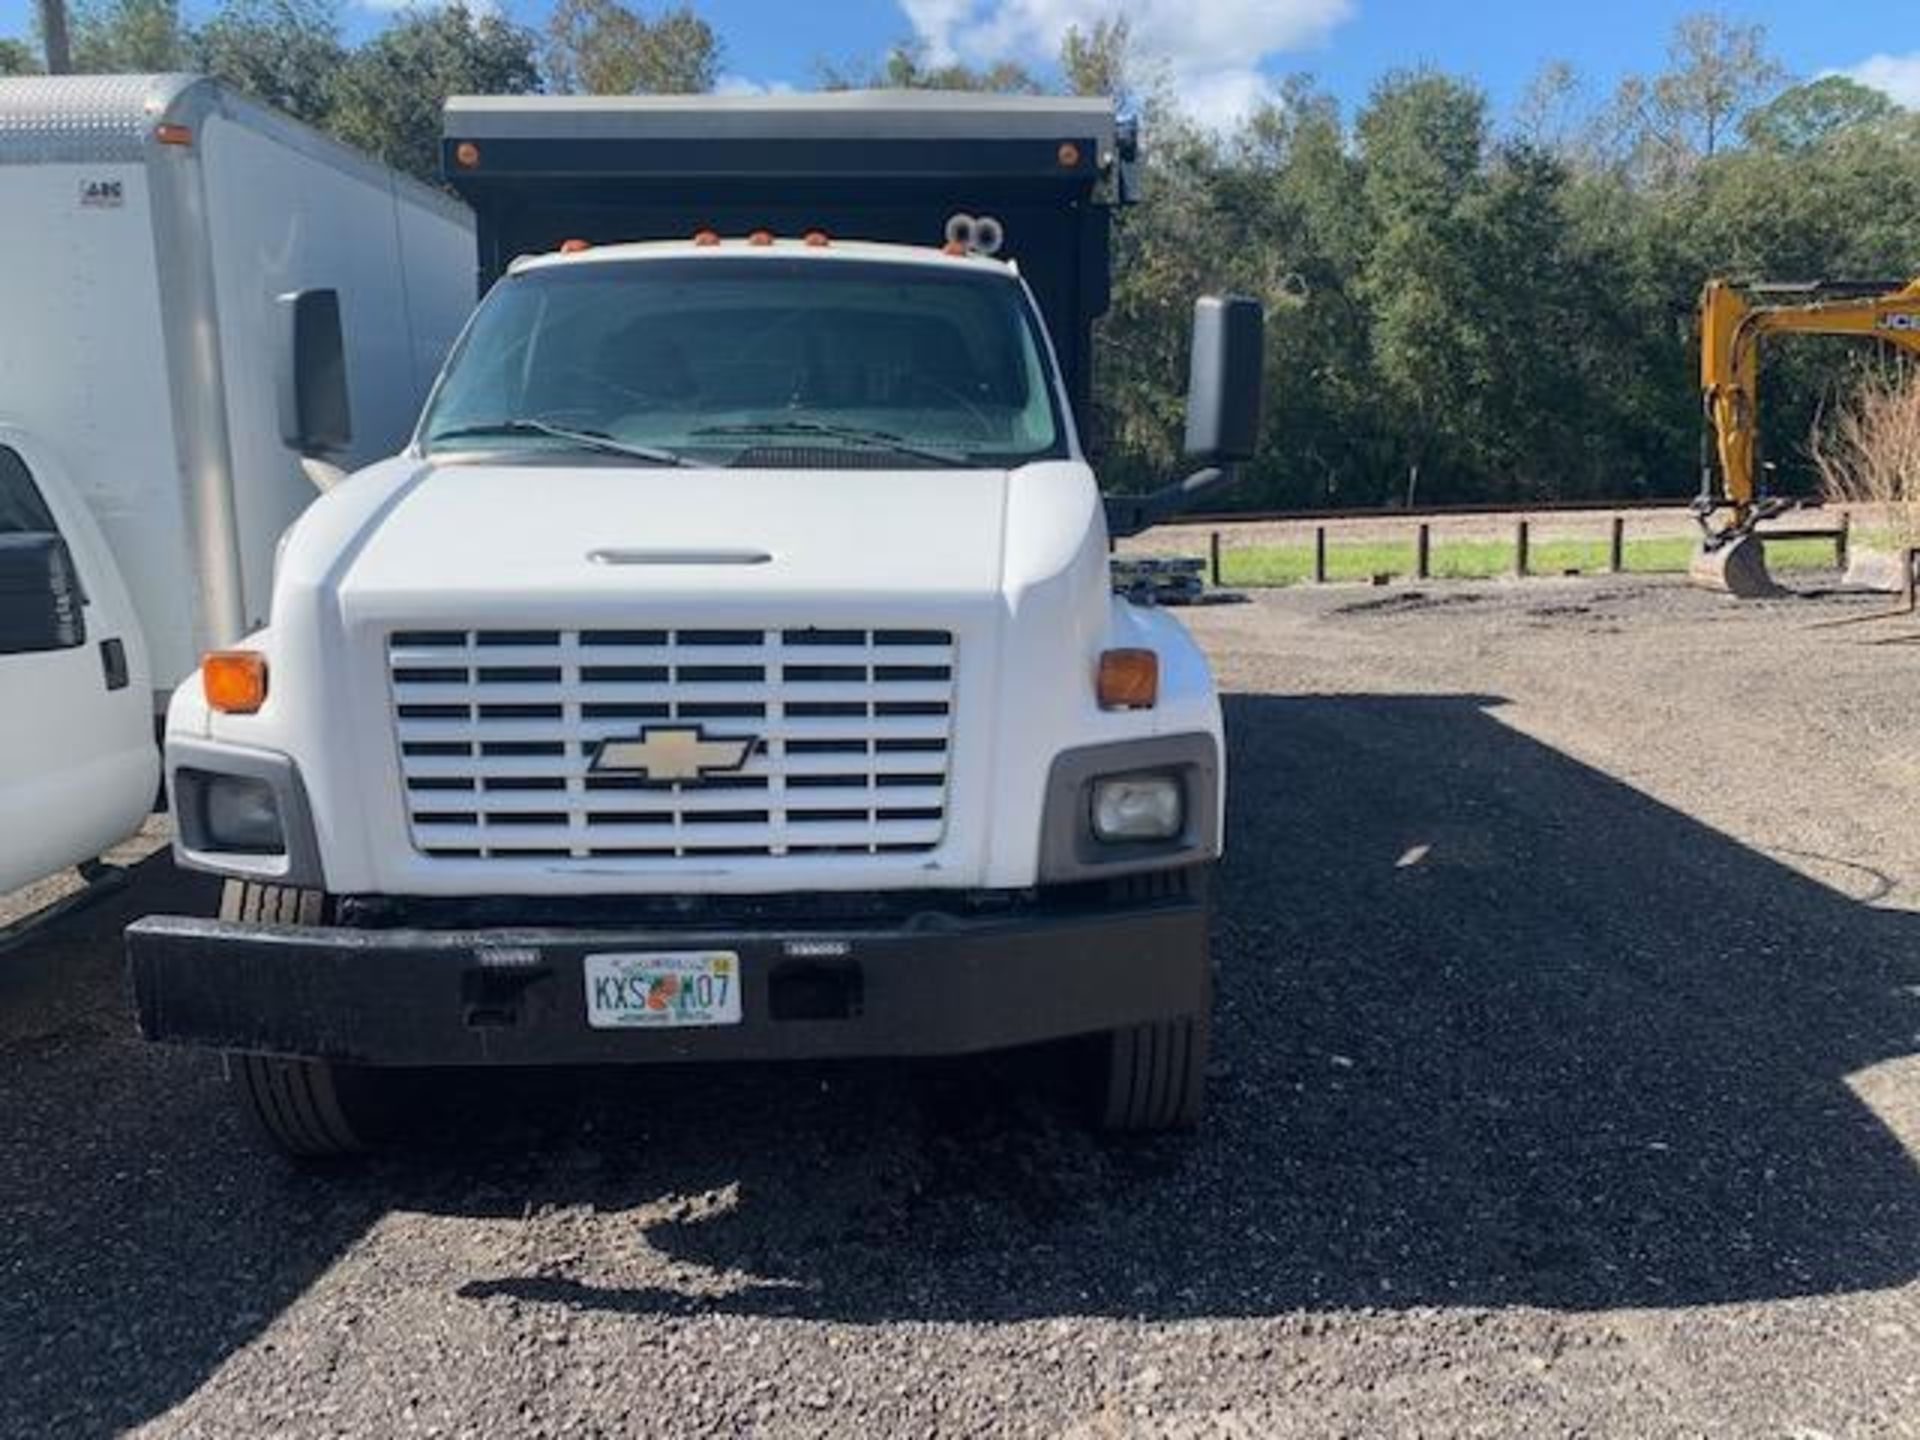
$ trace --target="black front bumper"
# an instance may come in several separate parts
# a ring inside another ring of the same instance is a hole
[[[126,935],[140,1031],[150,1040],[377,1065],[562,1064],[956,1054],[1009,1047],[1200,1012],[1207,1004],[1206,905],[1197,898],[1172,898],[1118,908],[1036,910],[987,918],[939,915],[886,928],[705,928],[364,929],[281,926],[162,916],[137,922]],[[587,1025],[584,956],[598,951],[726,949],[740,954],[743,1020],[724,1027],[598,1030]]]

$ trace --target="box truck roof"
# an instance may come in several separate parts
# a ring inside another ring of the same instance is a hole
[[[374,183],[404,191],[407,202],[429,205],[464,223],[466,209],[439,190],[397,174],[361,152],[196,74],[160,74],[8,77],[0,80],[0,164],[141,161],[169,146],[191,146],[205,121],[214,115],[233,120],[287,148]]]

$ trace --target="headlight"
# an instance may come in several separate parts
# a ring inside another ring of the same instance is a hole
[[[1092,824],[1095,836],[1103,842],[1155,841],[1171,839],[1180,833],[1184,824],[1184,800],[1180,779],[1172,774],[1156,773],[1105,777],[1095,780],[1092,787]]]
[[[239,776],[215,774],[208,777],[204,792],[204,824],[211,848],[242,853],[281,853],[286,846],[274,790],[264,781]]]

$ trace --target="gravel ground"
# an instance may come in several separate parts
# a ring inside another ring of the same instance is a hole
[[[115,932],[132,915],[209,904],[206,887],[151,858],[128,893],[0,959],[0,1431],[16,1435],[1033,1434],[1220,1437],[1361,1435],[1920,1436],[1920,728],[1911,719],[1920,646],[1869,644],[1915,627],[1811,628],[1885,603],[1832,596],[1741,607],[1662,582],[1301,590],[1190,612],[1230,692],[1231,854],[1220,882],[1217,1104],[1193,1138],[1105,1145],[1073,1124],[1057,1055],[925,1068],[874,1066],[493,1078],[418,1094],[410,1149],[355,1168],[299,1172],[254,1148],[227,1108],[217,1059],[143,1048],[131,1036]]]

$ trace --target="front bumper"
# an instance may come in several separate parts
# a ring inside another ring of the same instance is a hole
[[[609,1063],[957,1054],[1010,1047],[1200,1012],[1207,1004],[1207,915],[1204,900],[1175,896],[1145,903],[1036,910],[984,918],[937,914],[882,928],[388,930],[264,925],[167,916],[149,917],[128,929],[127,944],[140,1029],[149,1040],[374,1065],[415,1066]],[[728,949],[740,954],[743,1018],[736,1025],[635,1031],[596,1029],[587,1025],[584,956],[597,951]]]

